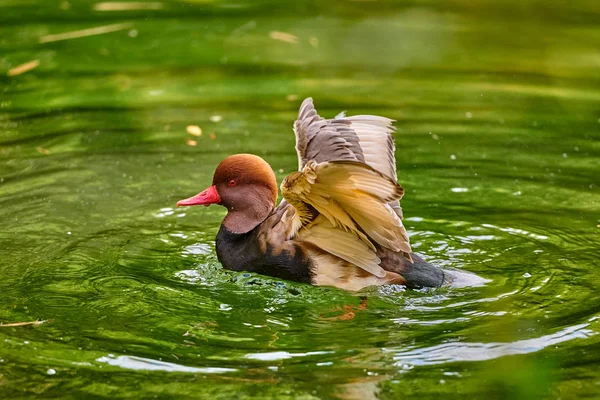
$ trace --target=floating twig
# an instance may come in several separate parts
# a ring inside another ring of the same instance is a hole
[[[10,69],[7,73],[7,76],[11,76],[10,77],[19,75],[32,70],[39,66],[40,62],[38,59],[37,59],[22,64]]]
[[[280,31],[272,31],[269,33],[269,37],[274,40],[277,40],[289,43],[296,44],[298,43],[298,37],[292,34]]]
[[[43,36],[39,38],[40,43],[45,43],[72,39],[109,33],[131,28],[133,25],[133,23],[121,23],[117,24],[114,24],[85,29],[74,31],[48,35]]]
[[[159,2],[101,2],[94,5],[93,9],[97,11],[117,11],[140,10],[158,10],[164,7],[163,3]]]
[[[50,320],[38,320],[34,321],[26,322],[10,323],[6,324],[0,323],[0,328],[3,327],[12,327],[31,326],[35,326],[40,325],[46,323],[53,322]]]

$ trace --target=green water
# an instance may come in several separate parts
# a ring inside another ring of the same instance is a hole
[[[122,399],[145,398],[281,399],[375,398],[600,398],[600,54],[600,8],[597,1],[403,1],[276,2],[263,0],[96,3],[89,1],[0,0],[0,324],[47,320],[39,326],[0,326],[0,398]],[[402,204],[414,249],[441,266],[471,271],[491,281],[484,286],[417,291],[391,287],[367,290],[368,306],[351,320],[335,320],[345,305],[357,307],[361,299],[354,294],[222,270],[215,256],[214,239],[225,210],[217,207],[174,209],[175,202],[209,186],[214,166],[229,153],[249,152],[264,156],[281,179],[297,166],[291,126],[302,98],[312,96],[321,115],[372,113],[397,119],[398,178],[407,191]],[[38,59],[38,67],[15,76],[13,67]],[[80,36],[47,36],[109,26]],[[186,133],[188,124],[202,127],[200,138]]]

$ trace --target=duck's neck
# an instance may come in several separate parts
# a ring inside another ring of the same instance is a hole
[[[222,223],[229,232],[237,234],[243,234],[251,231],[264,221],[271,213],[274,209],[274,205],[270,199],[265,196],[266,188],[258,187],[248,191],[247,196],[243,202],[235,202],[238,204],[228,204],[228,212]]]
[[[255,210],[241,210],[229,211],[222,224],[230,232],[236,234],[243,234],[251,231],[252,230],[265,220],[272,210],[272,206],[255,212]]]
[[[267,221],[266,226],[261,225],[246,233],[232,233],[225,225],[221,226],[216,238],[216,250],[217,256],[224,268],[229,270],[254,272],[283,279],[301,282],[310,283],[312,278],[311,271],[312,264],[307,254],[302,248],[291,241],[286,241],[281,233],[276,229],[272,229],[272,221]],[[283,213],[285,209],[277,208],[270,218],[275,218],[278,222],[282,217],[278,213]]]

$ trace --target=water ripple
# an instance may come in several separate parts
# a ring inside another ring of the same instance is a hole
[[[215,374],[234,372],[238,369],[217,367],[192,367],[135,356],[118,356],[116,357],[109,355],[100,357],[95,361],[126,369],[135,370],[155,371],[176,372]]]
[[[390,352],[394,353],[395,366],[401,366],[405,364],[414,365],[426,365],[441,364],[450,362],[473,361],[481,361],[495,359],[503,356],[525,354],[539,351],[550,346],[576,339],[589,337],[597,333],[587,328],[590,324],[585,323],[565,328],[556,333],[535,338],[506,343],[499,342],[487,343],[453,342],[407,351],[398,351],[388,348],[381,349],[385,352]]]

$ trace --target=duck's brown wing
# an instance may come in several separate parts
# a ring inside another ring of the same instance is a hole
[[[347,117],[342,113],[332,119],[325,119],[319,116],[313,104],[312,98],[306,98],[301,105],[297,119],[294,124],[294,130],[296,137],[296,147],[299,163],[299,172],[303,169],[308,161],[313,160],[318,163],[336,161],[353,161],[367,164],[373,169],[395,181],[397,181],[394,140],[391,134],[395,129],[392,124],[394,121],[385,117],[369,115],[359,115]],[[389,203],[401,219],[402,212],[398,201]]]
[[[281,186],[283,198],[294,207],[295,213],[290,216],[290,226],[294,227],[289,233],[290,238],[298,235],[302,240],[309,241],[326,251],[360,267],[381,278],[386,272],[379,266],[380,260],[376,255],[376,244],[397,252],[404,252],[409,259],[411,250],[407,234],[401,219],[388,203],[399,200],[403,194],[403,189],[393,180],[363,163],[352,161],[337,161],[318,163],[312,160],[307,162],[302,171],[293,173],[284,179]],[[324,219],[314,218],[315,211]]]

